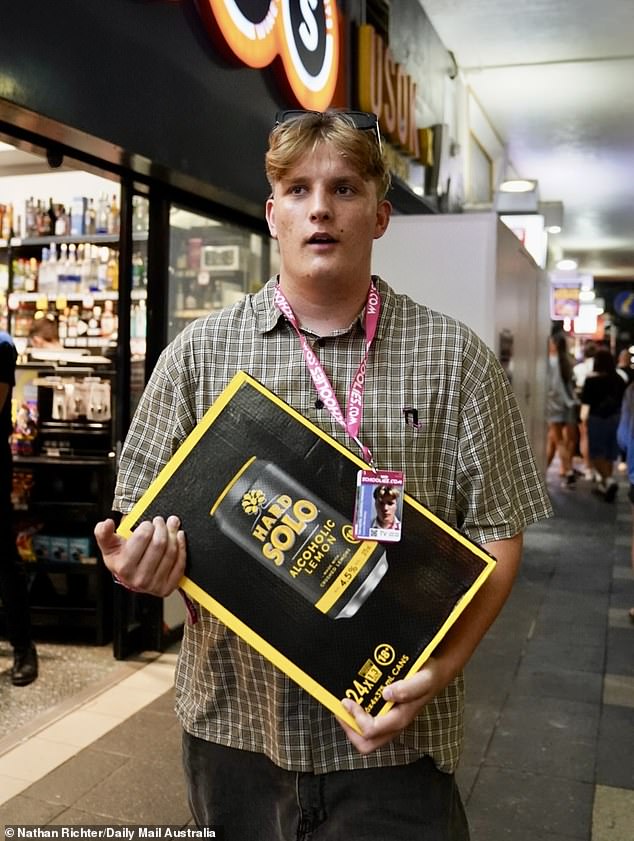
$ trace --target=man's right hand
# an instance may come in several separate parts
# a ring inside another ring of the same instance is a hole
[[[180,519],[172,515],[166,521],[161,517],[156,517],[151,521],[145,521],[137,527],[130,538],[124,538],[116,533],[114,520],[110,519],[100,522],[95,527],[94,534],[106,566],[123,585],[131,590],[161,597],[165,597],[176,589],[185,571],[186,551],[185,533],[180,529]]]

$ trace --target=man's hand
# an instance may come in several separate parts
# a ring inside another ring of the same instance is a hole
[[[186,551],[185,533],[180,529],[180,522],[177,516],[169,516],[166,522],[162,517],[155,517],[152,522],[146,521],[138,526],[130,538],[126,539],[117,534],[113,520],[109,519],[96,524],[94,533],[106,566],[123,585],[131,590],[163,597],[168,595],[176,589],[185,571]]]
[[[511,589],[520,562],[523,536],[519,533],[513,537],[484,544],[484,548],[497,558],[498,563],[483,586],[464,612],[450,629],[434,653],[417,673],[385,688],[383,698],[394,702],[394,706],[384,715],[372,717],[358,705],[347,699],[342,702],[348,712],[352,714],[363,735],[360,735],[344,722],[339,721],[349,739],[359,752],[367,754],[390,742],[413,721],[423,707],[432,701],[464,668],[472,654],[501,609]]]
[[[386,713],[378,717],[374,717],[365,712],[361,706],[348,699],[342,701],[345,708],[354,718],[363,735],[358,733],[342,720],[337,719],[353,746],[362,754],[368,754],[390,742],[415,719],[421,710],[426,705],[449,684],[454,677],[443,665],[442,660],[431,657],[417,673],[403,680],[398,681],[385,688],[383,695],[384,700],[394,702],[394,706]]]

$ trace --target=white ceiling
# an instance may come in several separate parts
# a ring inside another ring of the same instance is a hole
[[[521,3],[510,3],[506,0],[419,0],[446,48],[452,51],[465,78],[508,151],[510,163],[520,177],[538,179],[540,201],[564,203],[563,231],[557,238],[563,256],[578,259],[580,270],[605,278],[634,279],[634,0],[525,0]],[[392,13],[397,11],[398,1],[392,4]]]

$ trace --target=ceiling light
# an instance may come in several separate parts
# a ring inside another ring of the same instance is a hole
[[[499,189],[501,192],[512,193],[524,193],[531,192],[536,189],[537,184],[536,180],[522,179],[510,179],[501,183]]]
[[[574,259],[563,259],[557,262],[556,267],[559,270],[566,271],[570,271],[576,269],[578,265]]]
[[[544,216],[544,228],[550,233],[560,233],[563,227],[563,203],[560,201],[550,201],[546,202],[539,202],[538,212]]]
[[[502,182],[496,191],[494,199],[494,209],[499,214],[505,213],[512,214],[534,214],[538,213],[539,203],[539,197],[538,182],[533,179],[513,179]]]

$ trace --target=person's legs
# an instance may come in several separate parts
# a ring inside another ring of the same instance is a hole
[[[552,422],[548,423],[547,436],[547,446],[546,450],[547,462],[547,467],[549,467],[555,455],[557,448],[557,435],[556,424]]]
[[[563,436],[564,443],[567,451],[567,459],[571,471],[574,471],[574,459],[578,446],[578,427],[576,422],[569,422],[564,425]]]
[[[595,480],[595,473],[589,454],[588,434],[587,425],[587,421],[580,421],[578,429],[579,439],[579,450],[583,460],[585,472],[585,478],[591,480]]]
[[[264,755],[247,751],[233,749],[194,737],[183,731],[183,764],[187,783],[190,808],[197,827],[222,827],[227,840],[236,839],[243,841],[290,841],[297,838],[299,819],[296,790],[296,774],[280,769]]]
[[[17,551],[12,523],[13,517],[11,502],[11,482],[12,472],[10,451],[4,450],[0,454],[0,597],[2,601],[9,641],[14,649],[15,660],[11,676],[14,685],[23,686],[32,682],[37,676],[37,658],[32,639],[26,572]]]
[[[326,817],[311,833],[298,837],[318,841],[375,841],[380,838],[395,841],[469,841],[469,830],[467,820],[454,775],[439,772],[430,757],[424,757],[416,762],[406,765],[382,768],[335,772],[324,776],[321,793],[321,801]],[[308,792],[316,779],[306,775],[300,775],[300,801],[305,787]]]
[[[594,467],[601,477],[597,490],[608,502],[613,502],[618,490],[618,484],[613,478],[614,463],[618,455],[618,448],[616,438],[616,430],[618,423],[618,416],[606,418],[595,418],[591,416],[589,420],[589,447],[590,455]]]
[[[431,760],[426,757],[410,765],[352,771],[342,771],[319,775],[289,772],[279,768],[262,755],[219,746],[183,733],[183,762],[188,783],[190,807],[197,825],[222,827],[227,838],[238,838],[242,841],[349,841],[374,841],[378,838],[402,841],[469,841],[468,825],[454,776],[438,771]]]
[[[570,425],[565,422],[549,422],[548,443],[548,462],[549,466],[556,450],[559,457],[559,474],[562,480],[562,485],[567,486],[573,486],[575,480],[575,476],[573,468],[573,456],[576,443],[570,429]]]

